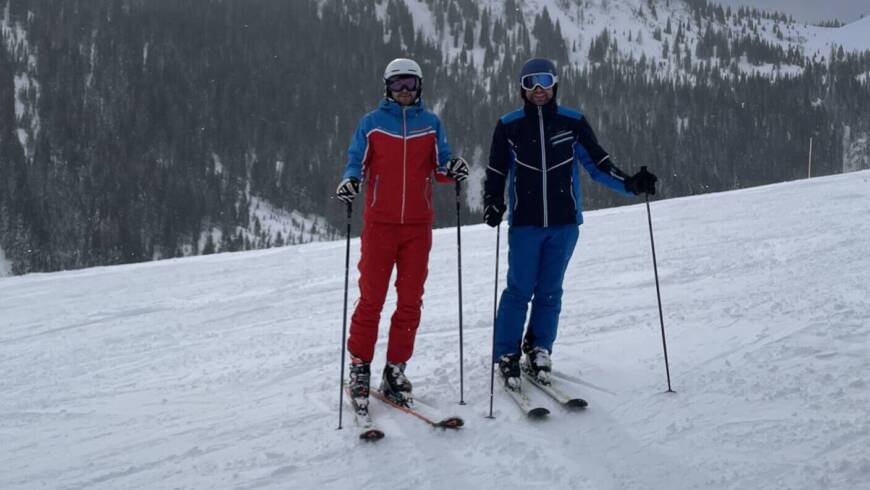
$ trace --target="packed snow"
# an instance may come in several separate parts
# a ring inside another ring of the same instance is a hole
[[[154,489],[158,488],[641,489],[660,488],[857,489],[870,482],[870,379],[870,170],[725,193],[652,201],[651,208],[674,394],[668,395],[645,204],[589,212],[565,282],[561,330],[553,354],[554,367],[574,380],[570,388],[591,402],[586,412],[569,412],[545,400],[552,413],[548,421],[530,422],[500,390],[494,394],[494,419],[489,419],[491,339],[496,231],[483,225],[463,226],[464,406],[459,406],[456,229],[436,230],[418,347],[407,371],[419,399],[466,420],[459,432],[434,431],[413,418],[373,401],[372,412],[387,437],[374,444],[361,442],[345,408],[343,429],[337,431],[345,241],[325,242],[275,249],[0,279],[0,489]],[[396,299],[391,293],[384,316],[375,370],[384,363],[386,325]],[[502,226],[499,286],[504,286],[506,228]],[[350,307],[357,298],[357,271],[351,266]],[[351,241],[351,264],[358,261],[359,241]]]

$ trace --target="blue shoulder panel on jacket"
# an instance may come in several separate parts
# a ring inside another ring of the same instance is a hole
[[[402,136],[402,122],[401,117],[397,117],[386,110],[380,109],[372,112],[369,119],[370,125],[366,132],[376,129],[398,136]]]
[[[583,118],[583,114],[581,112],[566,108],[562,106],[558,106],[557,110],[559,114],[564,116],[573,118],[579,120]]]
[[[505,115],[500,118],[502,124],[507,124],[518,119],[523,117],[524,113],[523,109],[519,109]]]

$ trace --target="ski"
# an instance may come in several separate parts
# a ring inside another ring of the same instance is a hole
[[[401,405],[389,399],[379,390],[372,390],[371,393],[374,397],[380,400],[389,406],[395,408],[424,422],[434,428],[449,429],[458,429],[464,425],[463,419],[457,416],[442,417],[431,407],[418,401],[413,403],[410,407]]]
[[[381,439],[385,436],[384,432],[374,427],[373,420],[369,414],[363,415],[354,412],[354,421],[356,426],[360,429],[359,438],[362,440],[369,442],[374,442]]]
[[[549,410],[547,408],[539,406],[533,406],[531,401],[527,394],[526,394],[521,391],[514,391],[504,386],[504,390],[509,396],[527,416],[532,419],[541,419],[545,417],[549,414]]]
[[[354,406],[349,387],[346,386],[346,392],[348,396],[348,402],[352,410],[354,423],[356,427],[360,430],[359,437],[361,440],[369,442],[374,442],[382,439],[385,435],[383,431],[375,427],[373,419],[366,409],[365,413],[358,412],[355,406]]]
[[[526,380],[559,403],[563,406],[570,409],[584,409],[588,406],[588,402],[582,398],[570,395],[561,389],[560,383],[551,377],[551,384],[547,385],[540,382],[537,378],[527,371],[523,369],[523,375]]]

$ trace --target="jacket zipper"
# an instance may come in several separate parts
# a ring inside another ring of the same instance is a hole
[[[400,223],[404,225],[404,216],[406,197],[406,184],[407,174],[406,170],[407,150],[407,128],[406,113],[407,107],[402,107],[403,121],[403,176],[402,201]]]
[[[539,127],[540,133],[541,156],[542,176],[542,182],[543,192],[542,196],[543,200],[543,227],[548,227],[548,210],[547,187],[547,160],[545,146],[545,137],[543,116],[542,107],[538,106]]]

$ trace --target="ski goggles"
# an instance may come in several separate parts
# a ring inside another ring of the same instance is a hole
[[[524,90],[533,90],[537,85],[546,90],[550,89],[557,83],[558,79],[556,75],[549,73],[535,73],[526,75],[521,78],[521,85]]]
[[[392,77],[387,80],[387,88],[393,92],[399,92],[404,89],[412,92],[418,90],[421,81],[416,76],[402,75]]]

